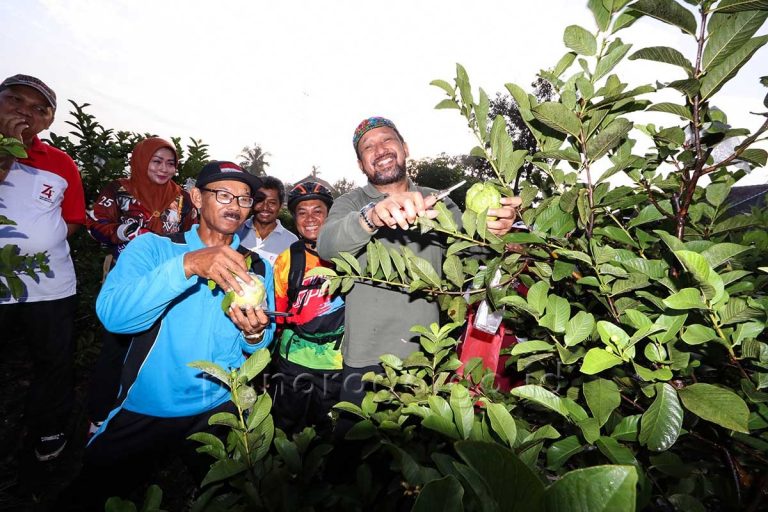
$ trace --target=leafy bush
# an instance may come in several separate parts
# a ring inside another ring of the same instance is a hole
[[[768,15],[764,2],[698,1],[696,14],[673,0],[588,2],[598,27],[596,33],[575,25],[567,27],[563,38],[570,51],[542,77],[551,83],[558,100],[541,102],[515,84],[506,84],[538,146],[534,154],[515,148],[500,116],[488,120],[489,100],[482,88],[475,98],[467,72],[459,64],[454,82],[434,81],[448,96],[437,107],[459,110],[479,141],[471,154],[487,158],[496,176],[492,182],[507,195],[523,163],[530,162],[545,176],[548,188],[522,182],[523,220],[531,231],[496,237],[485,230],[485,213],[464,212],[461,230],[444,208],[435,222],[421,221],[421,228],[444,232],[450,243],[441,273],[410,253],[395,254],[376,242],[369,244],[366,269],[350,254],[338,259],[332,287],[348,288],[361,278],[434,295],[455,322],[463,323],[468,301],[460,291],[473,284],[468,303],[488,300],[527,341],[512,348],[510,361],[529,381],[506,396],[484,391],[483,380],[452,382],[448,373],[458,365],[442,328],[419,329],[426,353],[449,358],[437,379],[434,365],[418,354],[403,362],[389,356],[382,358],[388,374],[368,377],[385,388],[358,407],[340,405],[364,418],[352,433],[378,437],[419,425],[451,439],[479,438],[505,444],[544,481],[570,482],[570,470],[620,463],[637,469],[637,508],[696,510],[757,508],[764,498],[768,416],[768,345],[763,341],[768,309],[765,293],[766,216],[763,209],[744,215],[730,214],[727,199],[731,185],[749,169],[766,164],[766,151],[751,146],[768,130],[768,120],[754,133],[728,126],[726,115],[712,106],[713,98],[767,40],[768,36],[753,37]],[[673,48],[655,47],[634,51],[615,34],[642,17],[652,17],[695,38],[697,57],[694,63]],[[676,65],[684,70],[687,78],[631,88],[611,71],[628,56]],[[640,111],[667,113],[671,123],[661,126],[633,123],[631,114]],[[679,91],[682,103],[652,102],[651,95],[662,88]],[[431,457],[416,463],[440,471],[422,490],[452,474]],[[743,137],[724,158],[712,158],[718,144],[733,137]],[[557,510],[600,510],[569,499],[558,504]],[[481,262],[464,254],[479,245],[495,255]],[[643,154],[633,153],[637,133],[649,138],[652,146]],[[608,178],[622,173],[633,185],[611,187]],[[525,244],[526,256],[507,252],[507,244]],[[530,289],[522,297],[515,288],[518,278]],[[459,480],[465,492],[474,485],[467,476]],[[463,505],[474,510],[466,492]],[[512,487],[509,477],[497,485]],[[490,284],[499,272],[501,285]]]

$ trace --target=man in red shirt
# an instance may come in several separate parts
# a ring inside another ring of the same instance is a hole
[[[39,271],[35,277],[19,274],[25,289],[15,297],[8,290],[0,295],[0,332],[8,333],[12,326],[20,325],[33,360],[33,370],[26,414],[29,433],[33,436],[37,459],[43,461],[56,458],[67,444],[66,429],[74,400],[73,375],[73,324],[76,301],[76,277],[67,239],[86,221],[83,189],[77,166],[67,154],[41,141],[37,135],[50,127],[56,110],[56,95],[45,83],[34,77],[19,74],[5,79],[0,85],[0,135],[14,137],[24,142],[27,158],[17,159],[9,155],[0,156],[0,214],[14,221],[16,225],[0,225],[0,246],[16,245],[20,254],[46,253],[48,272]]]

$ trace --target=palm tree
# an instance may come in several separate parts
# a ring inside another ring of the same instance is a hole
[[[240,160],[239,164],[243,169],[252,174],[258,176],[266,176],[266,168],[269,164],[266,159],[271,156],[269,152],[264,151],[259,144],[255,143],[252,147],[245,146],[239,155]]]

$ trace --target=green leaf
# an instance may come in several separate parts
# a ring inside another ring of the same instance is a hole
[[[474,103],[471,91],[471,87],[468,75],[465,69],[462,65],[457,63],[456,66],[456,76],[455,81],[460,93],[461,99],[464,105],[469,106]]]
[[[584,447],[579,440],[577,436],[573,435],[555,442],[547,449],[547,468],[551,470],[557,470],[571,457],[582,451]]]
[[[601,32],[606,32],[610,26],[611,16],[611,12],[607,9],[602,0],[588,0],[588,6],[594,17],[597,25]]]
[[[530,341],[520,342],[514,344],[510,353],[514,356],[528,354],[535,352],[550,352],[554,350],[554,345],[550,342],[539,340],[528,340]]]
[[[375,247],[378,253],[379,263],[386,280],[391,280],[393,276],[392,274],[393,268],[391,259],[388,251],[386,247],[378,240],[374,240]]]
[[[451,84],[444,80],[437,79],[430,82],[429,84],[440,88],[444,91],[450,96],[453,97],[455,93],[455,88]]]
[[[626,10],[619,15],[616,19],[614,23],[613,28],[611,33],[614,34],[619,31],[623,29],[627,28],[633,25],[636,21],[642,17],[642,13],[635,11],[630,10]]]
[[[699,80],[691,78],[687,79],[677,80],[667,83],[666,87],[674,89],[679,91],[684,94],[689,98],[693,98],[699,91],[701,85]]]
[[[676,66],[681,67],[690,77],[693,73],[693,65],[682,53],[675,49],[669,47],[656,46],[641,49],[629,56],[629,60],[634,60],[641,59],[670,64]]]
[[[622,418],[611,433],[611,437],[621,441],[625,441],[636,442],[638,437],[639,426],[641,419],[641,415],[639,414]]]
[[[215,363],[204,361],[196,361],[188,364],[188,366],[198,369],[214,377],[223,383],[228,387],[230,387],[230,374],[219,365]]]
[[[593,444],[600,436],[600,427],[597,420],[594,418],[587,418],[577,422],[577,426],[580,428],[585,439],[588,443]]]
[[[745,149],[739,156],[738,159],[744,161],[748,162],[757,166],[761,167],[765,166],[768,161],[768,152],[762,149],[756,148]],[[765,102],[768,101],[768,95],[764,104],[768,108],[768,103]]]
[[[684,32],[695,36],[697,25],[696,20],[693,14],[674,0],[640,0],[628,6],[628,9],[637,11],[666,23],[676,26]]]
[[[565,30],[563,40],[566,46],[574,51],[578,54],[587,56],[591,56],[595,55],[597,48],[597,42],[594,36],[585,29],[577,25],[570,25]]]
[[[618,227],[614,226],[608,226],[604,227],[595,229],[595,233],[603,235],[609,238],[618,242],[636,247],[637,243],[622,229]]]
[[[482,140],[487,142],[488,128],[487,130],[488,118],[488,113],[490,106],[489,100],[486,92],[481,87],[479,90],[479,98],[478,102],[475,106],[475,118],[478,130],[480,131]]]
[[[570,304],[567,299],[554,295],[549,295],[547,299],[546,313],[539,321],[539,325],[557,333],[564,333],[568,321],[570,317]]]
[[[375,276],[379,268],[380,261],[378,249],[374,242],[369,242],[366,247],[367,262],[368,270],[370,276]]]
[[[622,141],[633,127],[633,123],[623,118],[617,118],[605,128],[599,132],[596,136],[591,138],[587,141],[586,150],[588,158],[593,161],[597,160],[614,148]]]
[[[511,415],[504,405],[495,403],[490,403],[486,408],[493,430],[498,434],[500,438],[508,444],[510,448],[514,447],[517,436],[517,431],[515,422]]]
[[[621,399],[618,387],[614,382],[606,379],[600,378],[585,382],[583,389],[584,395],[588,405],[594,417],[598,422],[601,427],[608,421],[611,414],[621,403]]]
[[[708,248],[701,252],[701,256],[704,257],[711,268],[715,268],[724,263],[730,260],[735,256],[751,249],[751,247],[732,243],[718,243]]]
[[[683,410],[680,405],[676,391],[670,384],[662,383],[655,384],[656,397],[653,403],[642,415],[639,442],[654,451],[665,451],[676,442],[682,426]]]
[[[627,447],[619,443],[615,438],[611,437],[601,436],[595,443],[600,452],[607,457],[610,462],[614,464],[629,465],[634,465],[638,463],[632,451]]]
[[[723,295],[724,291],[724,285],[719,275],[712,269],[704,256],[695,252],[686,250],[674,251],[675,256],[677,257],[699,286],[705,298],[712,302],[718,302]]]
[[[748,434],[749,409],[743,399],[733,392],[710,384],[702,383],[697,383],[678,390],[679,395],[685,407],[694,414],[703,419],[719,425],[725,428]]]
[[[593,375],[612,367],[622,363],[622,359],[604,349],[598,348],[592,348],[587,353],[584,358],[580,371],[588,375]]]
[[[724,61],[707,72],[701,80],[701,88],[700,93],[703,101],[709,98],[722,88],[724,84],[734,77],[745,63],[750,60],[753,54],[768,41],[768,35],[753,38],[748,41],[737,50],[727,57]]]
[[[441,280],[439,276],[428,260],[413,255],[409,260],[411,263],[411,267],[416,275],[417,276],[424,281],[437,288],[440,287]]]
[[[248,358],[243,364],[240,369],[240,374],[246,376],[246,381],[250,381],[266,368],[271,360],[271,355],[268,349],[260,349],[248,357]]]
[[[606,321],[597,321],[597,330],[603,343],[607,346],[625,347],[630,340],[630,336],[620,327]]]
[[[451,387],[451,394],[449,400],[450,407],[453,413],[454,421],[460,437],[466,440],[471,435],[474,422],[474,414],[473,403],[468,391],[465,387],[459,384],[456,384]]]
[[[243,462],[230,459],[216,461],[212,464],[210,469],[206,475],[203,481],[200,485],[204,487],[212,482],[216,482],[228,479],[247,470],[248,466]]]
[[[653,104],[645,110],[648,111],[653,111],[670,113],[678,116],[688,121],[693,121],[693,116],[689,108],[685,106],[667,102],[661,102],[663,103]]]
[[[693,324],[686,327],[681,337],[682,340],[689,345],[697,345],[702,344],[717,338],[716,332],[710,328],[700,324]]]
[[[581,123],[576,114],[564,105],[560,103],[550,101],[541,103],[532,109],[532,113],[537,120],[559,132],[569,134],[578,137],[581,130]]]
[[[634,466],[626,466],[606,465],[574,470],[567,473],[548,488],[546,495],[546,510],[554,512],[634,512],[636,508],[638,475]]]
[[[573,52],[568,52],[561,58],[555,66],[552,71],[552,75],[555,77],[559,77],[571,66],[577,55]],[[529,110],[530,105],[526,106]],[[517,102],[517,99],[514,100]]]
[[[443,272],[445,277],[453,284],[460,288],[462,288],[464,281],[463,267],[460,259],[457,255],[453,255],[446,258],[443,263]]]
[[[685,288],[671,295],[662,301],[666,307],[677,310],[700,309],[705,309],[706,305],[703,300],[701,292],[694,288]]]
[[[750,39],[762,25],[768,15],[768,11],[747,11],[728,16],[725,22],[717,25],[716,29],[712,30],[714,24],[710,21],[708,40],[702,56],[702,70],[706,71],[722,62]],[[715,16],[726,16],[721,13]]]
[[[714,11],[725,13],[739,12],[743,11],[764,10],[768,9],[768,0],[722,0]]]
[[[489,506],[494,505],[493,510],[504,510],[513,505],[515,509],[528,512],[544,512],[544,485],[536,474],[511,451],[500,445],[490,443],[473,441],[462,441],[455,444],[455,448],[461,459],[479,475],[491,493]]]
[[[599,61],[596,65],[592,80],[596,81],[608,74],[624,57],[631,48],[632,44],[623,44],[619,43],[612,47],[608,53],[602,58]]]
[[[714,206],[719,206],[723,204],[727,198],[731,188],[730,184],[726,183],[710,183],[705,190],[705,195],[707,202]]]
[[[556,412],[568,418],[568,411],[561,398],[545,388],[537,385],[523,385],[512,389],[509,393],[514,396],[532,401]]]
[[[450,256],[458,253],[468,248],[476,246],[475,242],[464,240],[459,241],[455,242],[449,246],[446,252],[446,256]]]
[[[414,512],[432,512],[436,510],[448,512],[463,512],[464,508],[462,502],[464,490],[458,479],[452,475],[448,475],[440,479],[428,481],[421,490],[411,510]]]
[[[356,257],[349,253],[345,252],[340,252],[339,256],[350,265],[351,268],[355,271],[356,275],[362,275],[360,264]]]
[[[594,317],[591,313],[587,313],[583,311],[579,311],[568,322],[565,329],[565,334],[564,341],[567,347],[573,346],[579,344],[590,336],[595,327],[595,321]]]
[[[547,306],[547,297],[549,285],[546,281],[539,281],[529,288],[526,298],[529,305],[540,315],[544,314],[544,312]]]

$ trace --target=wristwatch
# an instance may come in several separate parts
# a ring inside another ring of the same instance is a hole
[[[370,202],[364,206],[359,210],[359,214],[365,225],[373,232],[377,231],[378,227],[371,221],[368,214],[374,207],[376,203]]]

